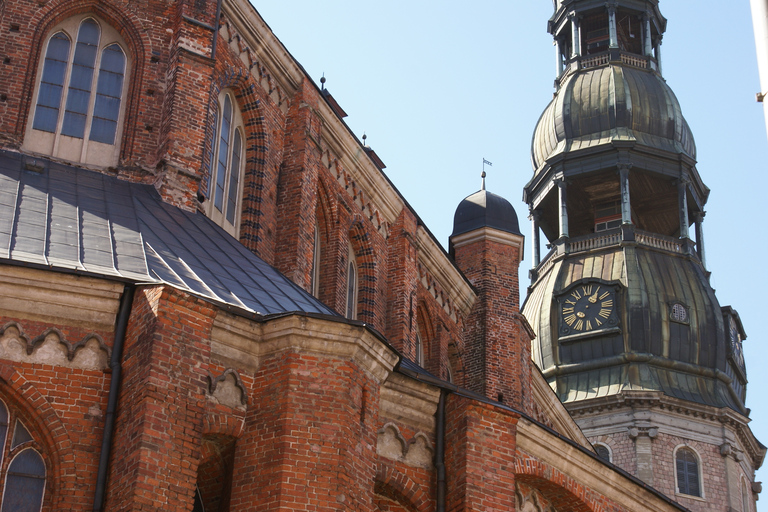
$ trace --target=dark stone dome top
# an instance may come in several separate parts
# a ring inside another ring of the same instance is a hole
[[[513,234],[521,235],[519,228],[518,218],[514,208],[507,200],[502,197],[484,190],[480,190],[461,201],[456,210],[454,217],[454,228],[451,236],[455,236],[472,231],[479,228],[488,227]]]
[[[538,121],[533,137],[531,153],[534,171],[538,172],[547,160],[559,154],[621,142],[635,144],[679,154],[685,154],[696,160],[695,143],[690,129],[682,114],[677,98],[661,76],[654,72],[629,66],[611,64],[577,72],[567,78]]]

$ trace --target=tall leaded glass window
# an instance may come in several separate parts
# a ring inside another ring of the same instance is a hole
[[[242,117],[231,93],[224,91],[219,98],[216,129],[213,172],[210,180],[211,194],[211,203],[209,207],[209,216],[234,236],[238,234],[237,230],[240,215],[242,190],[242,175],[244,151],[243,128]]]
[[[125,55],[119,45],[113,44],[103,49],[93,114],[93,119],[90,134],[90,139],[107,144],[114,144],[120,110],[126,62]]]
[[[117,164],[119,136],[121,132],[121,119],[125,101],[125,81],[128,75],[129,63],[122,38],[113,28],[91,16],[87,15],[68,19],[55,27],[51,36],[46,40],[43,59],[39,69],[33,106],[25,137],[24,148],[36,152],[50,155],[67,160],[104,166]]]
[[[38,98],[33,127],[37,130],[56,133],[63,88],[66,75],[71,43],[67,35],[62,32],[58,32],[52,36],[49,41],[39,88]]]
[[[18,417],[14,410],[9,410],[4,403],[0,401],[0,461],[9,460],[9,465],[0,464],[4,471],[0,471],[0,512],[40,512],[42,505],[45,491],[47,471],[45,461],[38,450],[34,435],[30,431]],[[10,433],[11,437],[10,443],[7,439]]]
[[[61,132],[64,135],[82,139],[84,136],[87,117],[91,99],[91,92],[100,36],[100,30],[98,24],[92,19],[86,19],[81,23],[78,33],[67,93],[66,106]]]
[[[701,490],[699,478],[699,467],[697,455],[691,450],[686,448],[682,448],[676,451],[676,468],[678,488],[678,493],[700,497],[701,495]]]

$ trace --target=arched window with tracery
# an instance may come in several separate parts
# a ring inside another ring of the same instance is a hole
[[[126,83],[131,64],[126,51],[127,45],[117,31],[90,14],[71,18],[57,25],[46,40],[37,75],[33,99],[23,149],[71,161],[101,166],[110,166],[117,164],[127,88]]]
[[[0,453],[0,466],[6,470],[0,473],[2,483],[0,501],[0,512],[40,512],[42,506],[45,490],[47,472],[45,463],[40,453],[36,447],[35,439],[19,417],[0,400],[0,445],[2,449]],[[6,467],[5,460],[10,461]]]
[[[357,319],[358,282],[359,276],[355,252],[351,244],[349,244],[348,249],[347,281],[346,284],[346,312],[345,316],[350,319]]]
[[[677,487],[678,493],[691,496],[702,497],[700,474],[700,466],[698,456],[692,449],[685,447],[680,447],[675,454]]]
[[[207,213],[210,218],[236,238],[239,234],[239,226],[241,214],[241,203],[245,154],[245,147],[244,125],[241,114],[232,92],[224,89],[219,95],[218,99],[213,154],[209,185],[209,197]]]

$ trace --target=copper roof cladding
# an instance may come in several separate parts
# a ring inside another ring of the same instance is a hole
[[[604,146],[610,147],[613,142],[624,142],[677,154],[682,153],[696,160],[695,143],[690,129],[682,114],[677,98],[663,79],[655,71],[618,64],[609,64],[603,66],[579,71],[566,77],[559,90],[540,118],[534,132],[531,151],[532,163],[536,174],[544,167],[547,160],[560,154]]]
[[[502,197],[484,190],[480,190],[461,201],[455,212],[454,219],[454,227],[452,237],[484,227],[494,228],[508,233],[521,235],[517,215],[511,203]]]
[[[602,251],[586,251],[555,261],[530,290],[522,311],[537,334],[532,344],[532,356],[564,403],[617,394],[625,390],[659,391],[670,396],[716,407],[729,407],[743,414],[745,387],[733,373],[726,359],[726,333],[721,309],[701,264],[693,258],[638,245],[634,247],[617,245]],[[617,294],[621,331],[563,342],[558,339],[558,304],[550,299],[580,280],[620,283],[621,291]],[[670,321],[670,307],[677,302],[683,304],[688,310],[688,323]]]
[[[0,151],[0,262],[146,284],[166,284],[210,300],[263,316],[291,312],[313,313],[336,316],[334,312],[254,254],[201,213],[188,212],[163,202],[154,187],[125,181],[99,173],[36,158],[31,166],[31,158],[14,153]]]

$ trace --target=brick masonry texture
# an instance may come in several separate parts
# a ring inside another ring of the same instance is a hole
[[[535,509],[616,512],[630,509],[607,494],[648,495],[638,482],[613,472],[599,491],[590,471],[607,471],[585,448],[576,449],[562,465],[542,462],[525,451],[518,438],[519,421],[533,415],[541,439],[577,438],[566,428],[553,432],[562,408],[533,401],[530,329],[520,313],[519,247],[486,239],[459,247],[451,257],[425,235],[421,221],[383,177],[376,164],[332,112],[323,93],[285,51],[246,1],[226,0],[219,20],[214,0],[8,0],[0,3],[0,94],[0,148],[23,153],[45,46],[54,26],[72,17],[90,14],[114,28],[124,40],[131,67],[125,85],[123,126],[116,166],[94,169],[121,179],[153,185],[166,203],[204,215],[210,199],[216,99],[221,91],[231,92],[244,123],[243,193],[237,237],[243,245],[311,294],[317,278],[317,298],[343,315],[346,308],[350,247],[359,273],[354,321],[287,314],[281,318],[263,318],[207,301],[169,286],[137,284],[127,327],[104,511],[191,511],[198,498],[208,511],[434,511],[439,499],[436,416],[440,393],[446,393],[445,468],[448,512]],[[89,284],[79,283],[83,309],[71,321],[50,319],[33,297],[18,296],[17,314],[0,310],[0,398],[34,438],[22,447],[11,447],[8,435],[0,457],[0,478],[20,449],[34,448],[45,461],[46,481],[42,511],[92,511],[113,370],[106,364],[81,363],[73,354],[92,338],[105,362],[115,343],[115,330],[89,326]],[[705,486],[715,488],[723,458],[709,446],[695,447],[706,463]],[[617,464],[633,474],[631,440],[608,438]],[[380,432],[388,426],[402,438],[401,457],[379,449]],[[402,360],[416,360],[421,339],[425,372],[415,373]],[[655,494],[642,510],[676,510]],[[666,449],[682,440],[660,436],[653,448]],[[296,321],[282,331],[275,327],[285,317]],[[113,275],[91,277],[116,286]],[[719,507],[725,498],[713,490],[711,498]],[[668,480],[659,489],[674,497]],[[54,280],[58,272],[47,268],[40,270]],[[230,316],[241,324],[227,332]]]

